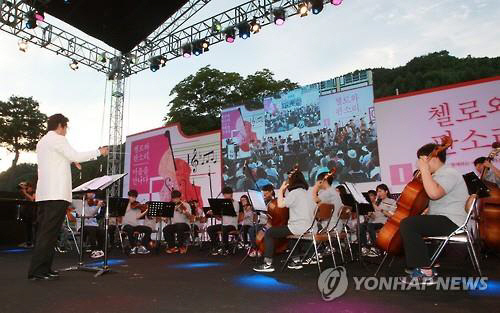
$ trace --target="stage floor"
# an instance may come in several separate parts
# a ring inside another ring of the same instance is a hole
[[[25,249],[2,247],[0,251],[0,312],[5,313],[63,313],[67,312],[78,313],[98,312],[107,313],[123,313],[136,312],[145,313],[168,312],[260,312],[372,312],[396,313],[401,312],[497,312],[500,298],[500,260],[494,256],[482,261],[483,270],[488,278],[488,289],[484,291],[437,291],[432,289],[404,291],[355,290],[353,277],[370,276],[375,272],[377,259],[368,259],[374,263],[363,266],[358,261],[346,264],[349,281],[349,287],[344,295],[329,302],[323,300],[318,289],[318,270],[316,265],[305,266],[302,270],[288,270],[265,274],[252,272],[253,260],[248,260],[240,266],[242,254],[223,257],[208,256],[208,251],[200,251],[196,248],[191,249],[187,255],[150,254],[127,257],[118,252],[112,253],[111,263],[116,272],[95,279],[90,272],[62,272],[60,280],[47,282],[29,281],[25,278],[32,251]],[[472,271],[464,271],[470,264],[462,251],[451,250],[441,261],[441,274],[453,276],[472,276]],[[56,254],[55,269],[76,264],[77,254]],[[402,276],[403,262],[399,259],[394,262],[390,274]],[[325,261],[324,269],[331,264]],[[389,273],[384,269],[382,277]]]

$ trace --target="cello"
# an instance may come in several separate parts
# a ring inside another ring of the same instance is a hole
[[[484,167],[481,173],[481,179],[487,187],[489,191],[489,197],[478,198],[478,211],[479,237],[485,246],[495,251],[500,251],[500,188],[494,183],[483,180],[489,168]],[[495,157],[500,151],[500,146],[497,142],[493,144],[493,149],[487,158],[487,161],[493,161]]]
[[[288,224],[289,214],[289,209],[285,207],[280,208],[277,203],[277,199],[272,199],[267,205],[268,224],[270,223],[271,227],[285,226]],[[275,239],[274,252],[275,254],[284,252],[288,246],[288,239]],[[261,230],[256,234],[256,244],[259,252],[263,254],[265,250],[264,239],[265,232]],[[293,170],[289,172],[288,177],[290,177],[299,170],[298,165],[295,165]]]
[[[396,204],[396,209],[394,213],[387,221],[381,229],[377,237],[377,245],[383,250],[390,254],[395,255],[399,254],[402,250],[402,239],[400,235],[400,224],[402,220],[410,216],[420,215],[428,207],[429,198],[424,188],[419,169],[417,170],[412,179],[404,188]],[[435,148],[428,157],[430,158],[435,157],[442,151],[445,150],[452,145],[452,138],[445,136],[441,138],[442,143]]]

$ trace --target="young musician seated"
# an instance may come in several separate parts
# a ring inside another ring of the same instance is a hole
[[[240,223],[238,228],[239,228],[241,232],[244,245],[247,246],[249,241],[248,237],[249,231],[249,229],[253,226],[255,213],[254,214],[254,209],[252,205],[250,203],[249,199],[247,195],[242,195],[240,198],[242,212],[239,213],[242,215]]]
[[[187,252],[186,241],[187,234],[190,230],[191,209],[190,205],[186,202],[181,200],[181,192],[177,190],[172,190],[171,197],[172,201],[176,204],[173,217],[171,220],[171,224],[168,225],[163,228],[163,233],[168,245],[166,252],[169,254],[180,252],[181,254],[185,254]],[[175,241],[175,235],[177,235],[178,246],[176,246]]]
[[[390,192],[388,186],[385,184],[379,184],[376,188],[376,198],[371,203],[374,209],[374,212],[370,212],[367,216],[367,222],[360,224],[360,240],[362,247],[362,254],[371,257],[376,257],[380,254],[376,246],[375,248],[377,231],[383,227],[389,217],[393,215],[396,208],[396,201],[390,197]],[[372,247],[370,248],[367,247],[367,233],[368,233]]]
[[[268,216],[266,214],[258,213],[257,224],[249,229],[249,235],[250,239],[251,247],[249,254],[250,257],[261,256],[261,252],[257,250],[256,239],[256,235],[259,231],[263,229],[266,224],[268,220]],[[266,205],[275,198],[274,185],[269,184],[262,187],[262,192]]]
[[[147,209],[142,213],[139,207],[140,203],[137,201],[138,193],[136,190],[131,190],[128,192],[129,202],[125,214],[122,220],[123,226],[122,230],[126,233],[131,247],[130,254],[134,254],[136,253],[143,254],[147,254],[151,252],[146,248],[151,239],[152,228],[140,224],[140,219],[144,217],[147,213]],[[143,233],[145,234],[140,245],[137,247],[137,239],[134,235],[134,232]]]
[[[466,218],[465,204],[468,197],[468,191],[462,175],[455,169],[445,164],[446,160],[446,150],[441,151],[436,157],[428,157],[438,145],[431,143],[423,146],[417,151],[418,163],[424,188],[430,199],[428,207],[428,215],[410,216],[402,221],[400,231],[404,246],[407,267],[414,269],[410,276],[404,278],[403,282],[408,283],[415,279],[424,284],[434,284],[435,270],[429,267],[431,263],[427,247],[422,237],[429,236],[447,236],[465,222]]]
[[[85,210],[84,241],[90,240],[92,247],[91,258],[99,258],[104,256],[105,231],[99,227],[97,220],[97,216],[100,212],[101,207],[103,207],[103,201],[95,200],[95,193],[86,193],[85,199]]]
[[[485,157],[480,157],[476,159],[475,158],[474,165],[479,175],[477,176],[481,176],[482,173],[485,168],[487,169],[485,174],[483,178],[486,181],[498,185],[496,186],[500,186],[500,169],[496,168],[494,164],[493,164]]]
[[[274,268],[272,264],[274,251],[274,239],[285,238],[290,235],[301,235],[310,227],[314,219],[315,204],[311,196],[307,191],[308,185],[303,175],[300,171],[296,170],[290,174],[288,181],[285,181],[279,189],[277,203],[278,207],[287,207],[289,210],[288,226],[270,227],[269,222],[264,229],[265,231],[264,241],[265,249],[263,263],[253,268],[256,272],[273,272]],[[289,269],[299,269],[303,267],[298,258],[294,258],[291,263],[287,264]],[[285,190],[289,190],[285,198],[284,194]]]
[[[330,222],[324,221],[321,226],[325,228],[328,224],[329,229],[333,229],[335,226],[337,230],[341,229],[342,225],[339,220],[339,214],[341,209],[343,205],[339,194],[336,190],[332,185],[335,175],[326,176],[330,173],[326,172],[322,172],[317,176],[317,180],[315,185],[313,186],[312,191],[313,199],[316,204],[320,205],[324,203],[329,204],[333,204],[334,208]]]
[[[19,245],[21,247],[31,248],[34,246],[35,240],[36,231],[37,213],[36,207],[28,206],[21,206],[21,216],[22,221],[25,226],[26,238],[26,242]],[[29,182],[21,182],[18,186],[20,193],[25,200],[33,202],[35,201],[35,191],[32,184]]]
[[[227,254],[228,245],[229,232],[237,230],[238,220],[238,213],[237,216],[230,216],[222,215],[222,222],[223,226],[219,224],[210,226],[206,229],[210,239],[212,246],[212,255]],[[233,191],[231,187],[225,186],[222,191],[223,197],[225,199],[232,200],[234,209],[237,214],[239,211],[239,205],[237,201],[233,199]],[[219,231],[221,231],[222,226],[222,236],[223,247],[219,252],[216,249],[219,243],[219,239],[217,233]],[[211,214],[214,213],[210,211],[207,213]],[[220,217],[216,217],[217,220],[220,220]]]

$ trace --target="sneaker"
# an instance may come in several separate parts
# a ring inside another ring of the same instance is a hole
[[[292,261],[286,266],[290,269],[296,269],[296,270],[304,268],[303,267],[303,265],[299,262],[294,260]]]
[[[316,257],[309,257],[302,261],[303,266],[304,265],[317,264],[317,260]],[[320,255],[319,260],[321,264],[323,261],[323,259]]]
[[[427,276],[420,268],[415,268],[411,274],[407,276],[401,278],[401,281],[405,284],[412,285],[416,285],[416,284],[429,286],[431,285],[435,285],[437,282],[434,271],[436,270],[432,269],[432,274],[431,276]]]
[[[439,269],[440,265],[441,264],[437,263],[433,266],[432,270],[433,268],[433,276],[438,276],[437,269],[438,267]],[[411,275],[415,269],[413,268],[405,268],[405,270],[404,270],[406,274]]]
[[[362,250],[361,251],[363,256],[367,256],[369,253],[370,251],[371,250],[365,247],[362,247]]]
[[[132,249],[131,247],[129,254],[131,255],[135,255],[137,252],[137,247],[133,247]]]
[[[166,251],[167,254],[171,254],[179,252],[179,249],[177,247],[173,247],[171,248],[167,248]]]
[[[275,270],[272,264],[262,263],[263,264],[254,267],[253,270],[257,272],[274,272]]]
[[[212,256],[216,256],[221,254],[222,250],[220,249],[213,249],[211,253]]]
[[[151,252],[148,249],[141,245],[137,250],[137,253],[140,254],[148,254]]]
[[[104,252],[101,250],[94,250],[91,254],[91,258],[95,258],[94,259],[103,257],[104,256]]]

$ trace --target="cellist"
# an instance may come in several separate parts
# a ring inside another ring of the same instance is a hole
[[[483,171],[486,168],[490,170],[487,170],[483,178],[483,180],[490,182],[497,185],[497,187],[500,186],[500,169],[496,168],[494,164],[487,158],[485,157],[480,157],[474,160],[474,165],[480,177],[481,176]]]
[[[277,204],[279,208],[287,207],[289,210],[289,217],[287,226],[274,227],[270,227],[269,223],[263,229],[265,232],[264,240],[265,246],[264,259],[263,263],[254,267],[254,271],[261,272],[274,272],[273,262],[274,244],[275,239],[285,238],[289,235],[302,235],[311,225],[314,218],[315,204],[310,193],[307,193],[308,185],[301,171],[295,168],[290,174],[288,180],[283,182],[278,193]],[[294,259],[287,267],[291,269],[300,269],[302,266],[298,259]],[[287,189],[288,191],[286,197],[284,194]]]
[[[428,285],[435,284],[435,269],[429,267],[431,263],[427,247],[422,237],[429,236],[447,236],[464,223],[466,219],[465,204],[468,197],[468,191],[462,175],[455,169],[445,164],[446,160],[446,149],[439,152],[436,157],[427,157],[438,147],[433,142],[420,147],[417,152],[418,159],[417,164],[421,174],[423,186],[429,198],[428,214],[406,217],[401,223],[400,232],[403,242],[407,267],[413,269],[411,275],[403,278],[403,283],[414,283],[416,279],[419,283]]]

